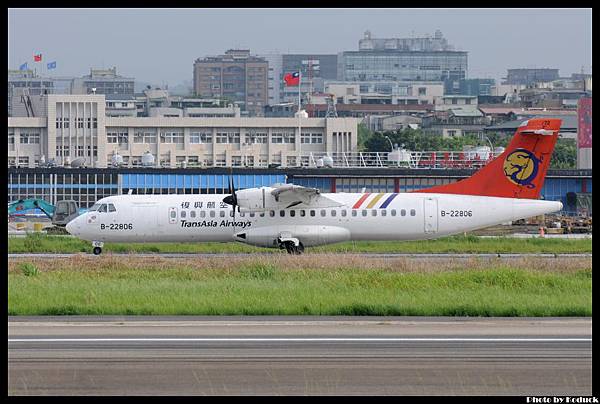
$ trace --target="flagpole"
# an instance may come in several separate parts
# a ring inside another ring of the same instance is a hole
[[[301,82],[301,67],[299,70],[299,74],[298,95],[298,124],[299,132],[298,130],[299,142],[298,157],[300,160],[300,166],[302,166],[301,147],[302,138],[301,135]]]

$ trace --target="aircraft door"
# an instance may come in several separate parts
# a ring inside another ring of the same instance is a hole
[[[438,204],[436,198],[424,198],[424,217],[425,233],[436,233],[438,230]]]
[[[170,207],[169,210],[169,224],[176,224],[177,222],[177,208],[175,207]]]

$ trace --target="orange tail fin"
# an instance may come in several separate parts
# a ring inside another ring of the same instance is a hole
[[[538,199],[542,188],[562,121],[558,119],[542,119],[527,120],[518,128],[514,137],[504,152],[470,177],[451,184],[438,186],[414,192],[474,195],[530,199]]]

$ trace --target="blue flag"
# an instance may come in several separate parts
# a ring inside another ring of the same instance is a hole
[[[56,68],[56,61],[52,62],[51,62],[47,64],[47,69],[52,69]]]
[[[19,70],[26,70],[28,69],[27,62],[23,63],[25,64],[20,65]]]

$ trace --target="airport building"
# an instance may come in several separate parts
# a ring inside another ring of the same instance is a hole
[[[8,117],[8,166],[32,167],[50,164],[67,166],[77,161],[77,166],[104,168],[115,162],[119,165],[134,167],[151,164],[156,167],[221,167],[229,166],[266,167],[270,165],[297,166],[307,166],[314,163],[314,158],[327,153],[338,154],[356,151],[357,143],[358,118],[260,118],[167,116],[134,117],[128,116],[106,116],[106,103],[104,95],[48,95],[43,97],[46,104],[46,115],[33,117]],[[148,163],[148,154],[154,162]]]

